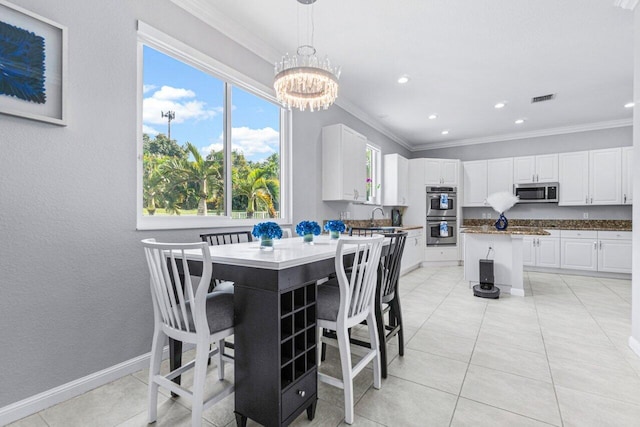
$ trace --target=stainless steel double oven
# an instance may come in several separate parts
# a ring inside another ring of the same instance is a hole
[[[452,246],[457,244],[457,194],[455,187],[426,187],[426,205],[427,210],[426,219],[426,246]]]

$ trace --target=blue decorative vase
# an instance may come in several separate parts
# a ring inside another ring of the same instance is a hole
[[[308,233],[303,235],[303,242],[308,244],[312,244],[314,239],[314,235],[312,233]]]
[[[497,230],[502,231],[507,229],[508,223],[507,219],[504,215],[504,213],[501,213],[498,219],[495,223],[495,226]]]
[[[260,249],[263,250],[267,251],[271,251],[274,249],[273,246],[273,239],[268,237],[269,236],[261,236],[260,245]]]

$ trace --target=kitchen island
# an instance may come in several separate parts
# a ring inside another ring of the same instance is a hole
[[[508,292],[512,295],[524,296],[523,277],[523,236],[528,235],[550,235],[545,229],[534,227],[510,227],[506,230],[501,231],[492,226],[479,226],[475,227],[466,227],[461,230],[464,240],[464,268],[465,280],[469,281],[470,287],[479,283],[479,259],[489,259],[494,261],[494,284],[499,287],[502,293]]]

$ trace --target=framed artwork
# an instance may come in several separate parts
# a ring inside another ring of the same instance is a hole
[[[66,126],[65,101],[66,72],[67,64],[67,28],[6,1],[0,0],[0,113]]]

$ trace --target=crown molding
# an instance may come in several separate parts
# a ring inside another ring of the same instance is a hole
[[[614,6],[619,7],[624,9],[633,10],[637,6],[640,1],[640,0],[614,0]]]
[[[633,126],[633,119],[622,119],[603,122],[591,123],[590,124],[552,128],[535,131],[494,136],[456,140],[430,144],[422,144],[414,146],[411,150],[412,152],[444,148],[490,143],[531,138],[549,136],[615,128]]]

